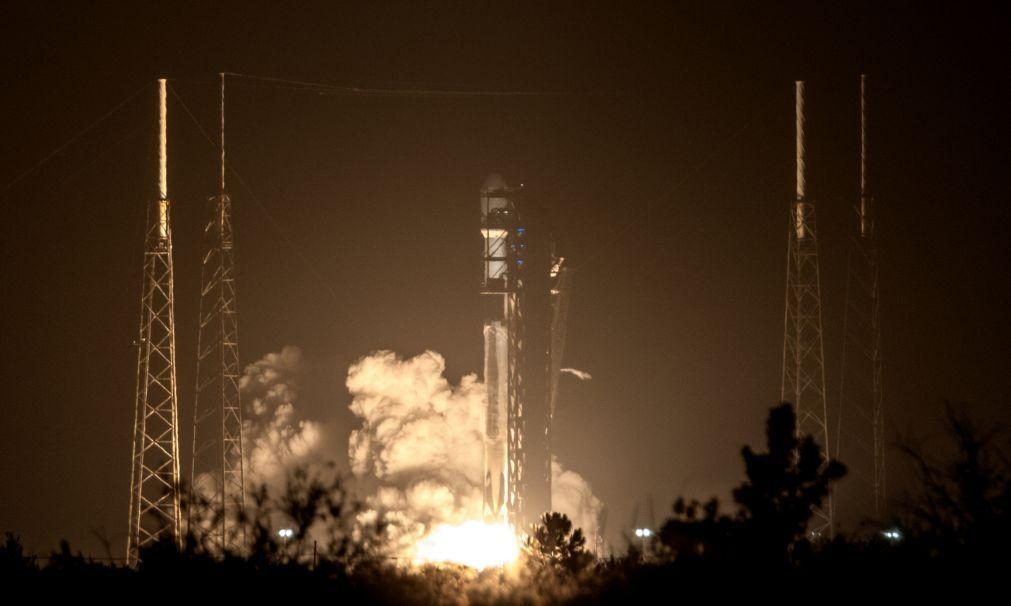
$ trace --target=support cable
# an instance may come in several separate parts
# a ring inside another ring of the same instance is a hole
[[[232,175],[245,191],[249,198],[263,214],[276,233],[318,280],[320,285],[332,296],[334,301],[341,300],[320,271],[286,233],[261,200],[253,191],[247,182],[237,170],[231,161],[226,160],[226,166]],[[169,86],[172,93],[199,131],[209,143],[213,149],[218,150],[218,145],[195,116],[174,88]]]
[[[325,83],[311,82],[228,72],[222,72],[227,76],[248,80],[287,86],[277,88],[284,88],[309,92],[325,95],[372,96],[395,97],[430,97],[434,98],[447,97],[536,97],[568,95],[581,93],[538,91],[443,90],[423,89],[399,89],[344,86]]]
[[[60,153],[70,147],[82,137],[116,113],[139,95],[139,93],[146,89],[148,85],[145,84],[133,92],[107,112],[58,146],[28,169],[9,182],[0,189],[0,194],[4,193],[33,174],[37,170],[46,164],[54,158]]]

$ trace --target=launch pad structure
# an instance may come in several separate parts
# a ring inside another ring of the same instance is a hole
[[[231,198],[226,188],[225,137],[225,74],[220,74],[220,178],[218,194],[209,199],[201,279],[191,468],[188,475],[194,498],[182,504],[180,466],[171,213],[167,184],[167,80],[158,80],[159,173],[157,198],[148,204],[137,370],[127,553],[128,564],[137,565],[143,548],[167,539],[179,545],[185,532],[219,554],[245,544],[238,522],[244,507],[244,484],[236,280]],[[566,321],[573,270],[557,253],[537,209],[526,204],[523,186],[509,187],[499,175],[490,176],[481,191],[481,232],[484,240],[482,294],[487,307],[484,324],[484,374],[488,392],[484,462],[484,518],[507,522],[520,531],[552,508],[552,431],[566,331]],[[527,221],[536,226],[531,237],[526,230]]]
[[[552,453],[551,442],[554,411],[557,400],[559,375],[565,342],[567,311],[573,270],[556,254],[542,216],[531,206],[523,186],[509,187],[500,176],[492,174],[481,189],[482,279],[480,292],[484,301],[484,374],[487,396],[483,499],[484,517],[490,521],[506,521],[518,530],[536,521],[540,514],[551,510]]]
[[[484,378],[487,392],[483,471],[483,514],[486,520],[507,522],[520,532],[552,509],[553,433],[574,268],[555,249],[543,206],[538,208],[523,185],[514,187],[493,173],[481,188],[482,277],[479,290],[483,307]],[[796,138],[796,197],[790,204],[781,398],[797,407],[797,434],[814,436],[825,460],[840,451],[843,409],[851,412],[847,449],[855,444],[868,453],[866,469],[857,469],[869,479],[875,517],[880,517],[885,493],[884,432],[876,222],[867,172],[866,77],[862,76],[860,194],[847,278],[847,296],[839,411],[831,444],[825,374],[818,230],[815,205],[806,192],[805,82],[795,82]],[[231,199],[225,186],[224,73],[221,77],[220,191],[209,200],[202,267],[191,483],[200,500],[187,512],[188,530],[221,552],[244,543],[236,523],[243,508],[244,491],[236,284]],[[158,194],[148,203],[138,349],[127,558],[136,565],[141,548],[168,539],[179,544],[183,535],[180,487],[171,214],[167,181],[167,82],[158,80]],[[812,534],[832,537],[836,504],[831,493],[824,507],[815,510]]]
[[[245,504],[236,281],[231,198],[226,187],[224,74],[220,74],[220,180],[218,193],[209,199],[201,280],[192,464],[189,476],[194,494],[182,528],[172,232],[167,170],[167,81],[158,79],[158,193],[147,205],[143,282],[139,328],[127,551],[128,564],[135,566],[144,547],[167,540],[180,545],[184,530],[218,553],[242,547],[245,541],[238,523]],[[552,507],[553,435],[573,273],[571,265],[555,250],[543,207],[538,208],[522,185],[512,188],[498,175],[490,175],[480,190],[481,219],[484,376],[487,391],[483,467],[483,515],[487,521],[506,522],[521,533]],[[823,460],[839,455],[845,442],[847,460],[862,459],[850,468],[870,486],[867,496],[879,521],[886,493],[878,254],[874,201],[868,179],[866,76],[860,76],[860,191],[848,266],[838,418],[830,433],[826,388],[818,230],[815,204],[806,193],[805,82],[795,82],[796,140],[796,197],[790,204],[781,398],[796,405],[798,435],[812,436],[820,446]],[[836,495],[830,493],[824,507],[815,508],[812,535],[832,538],[836,521]],[[847,433],[841,432],[846,411]]]

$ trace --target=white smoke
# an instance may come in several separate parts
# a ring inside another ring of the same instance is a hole
[[[445,379],[445,358],[432,350],[406,360],[389,351],[380,351],[356,361],[348,370],[346,385],[352,397],[350,410],[362,424],[349,435],[348,457],[367,509],[360,521],[373,521],[381,514],[388,530],[389,547],[405,554],[434,527],[482,519],[482,488],[486,394],[483,383],[473,374],[465,375],[457,386]],[[244,471],[248,488],[265,484],[272,492],[283,488],[290,472],[298,466],[323,464],[329,441],[338,439],[333,430],[306,418],[297,410],[299,384],[304,372],[301,350],[288,346],[247,366],[242,378]],[[553,510],[566,514],[591,542],[598,531],[598,519],[602,506],[583,477],[553,461]]]
[[[239,381],[243,411],[242,433],[244,486],[246,490],[256,490],[264,484],[270,493],[277,494],[283,489],[292,471],[299,466],[312,466],[323,462],[319,455],[319,446],[324,442],[319,423],[302,419],[295,406],[298,396],[297,388],[299,379],[303,372],[300,349],[289,346],[276,353],[268,354],[256,362],[248,365]],[[188,512],[188,519],[192,529],[199,527],[208,532],[215,519],[217,502],[220,497],[221,471],[206,471],[195,477],[193,489],[196,502]],[[236,512],[226,505],[226,516],[232,516]]]
[[[303,371],[301,351],[297,347],[287,346],[277,353],[271,353],[247,366],[239,384],[244,405],[243,431],[244,471],[247,486],[254,487],[265,484],[269,487],[279,487],[284,483],[290,470],[299,465],[316,463],[323,437],[318,423],[303,419],[295,407],[298,396],[298,381]]]
[[[483,384],[472,374],[463,377],[456,387],[444,377],[445,361],[439,353],[429,351],[409,359],[403,359],[389,351],[380,351],[361,359],[349,368],[346,385],[353,399],[349,408],[361,420],[361,427],[351,433],[349,444],[350,463],[355,476],[373,481],[371,493],[366,498],[367,508],[385,515],[394,549],[406,551],[438,524],[456,524],[482,518],[483,441],[485,424],[486,394]],[[553,504],[555,510],[567,515],[592,541],[598,531],[598,519],[602,506],[582,476],[553,462]]]
[[[440,354],[430,351],[404,361],[390,351],[381,351],[361,359],[349,368],[346,385],[352,396],[351,411],[362,421],[362,426],[351,433],[349,447],[350,465],[356,476],[374,479],[377,488],[366,500],[367,507],[384,513],[394,547],[403,550],[424,536],[429,528],[440,523],[453,524],[480,518],[482,510],[481,483],[483,460],[484,387],[473,374],[463,377],[459,386],[452,386],[444,376],[445,362]]]
[[[592,547],[600,530],[599,525],[600,516],[604,505],[592,492],[590,485],[581,475],[574,471],[565,469],[555,458],[552,462],[552,507],[554,511],[564,514],[572,521],[574,528],[581,528],[587,540],[587,546]]]

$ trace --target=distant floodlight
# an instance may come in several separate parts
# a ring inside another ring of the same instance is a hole
[[[292,538],[294,534],[293,530],[289,528],[285,528],[278,530],[278,536],[286,540]]]
[[[652,536],[653,532],[648,528],[636,528],[634,531],[636,537],[640,539],[641,543],[641,553],[643,558],[647,557],[646,556],[647,548],[647,540]]]
[[[881,532],[881,535],[886,539],[890,541],[895,542],[899,541],[902,537],[902,533],[897,529],[892,528]]]

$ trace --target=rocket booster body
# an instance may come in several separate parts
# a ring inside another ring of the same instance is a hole
[[[504,520],[507,516],[506,512],[508,456],[507,448],[508,358],[508,335],[504,323],[500,321],[486,321],[484,327],[484,346],[485,350],[484,373],[487,393],[486,430],[484,444],[484,516],[495,521]]]
[[[516,481],[516,473],[510,473],[510,402],[516,398],[516,341],[511,331],[515,331],[518,289],[518,278],[515,239],[518,231],[516,208],[509,196],[510,190],[499,175],[490,175],[481,190],[481,231],[483,239],[483,272],[481,292],[485,299],[484,340],[484,377],[487,393],[487,403],[484,448],[484,516],[490,521],[510,521],[516,504],[510,502],[510,481]]]

